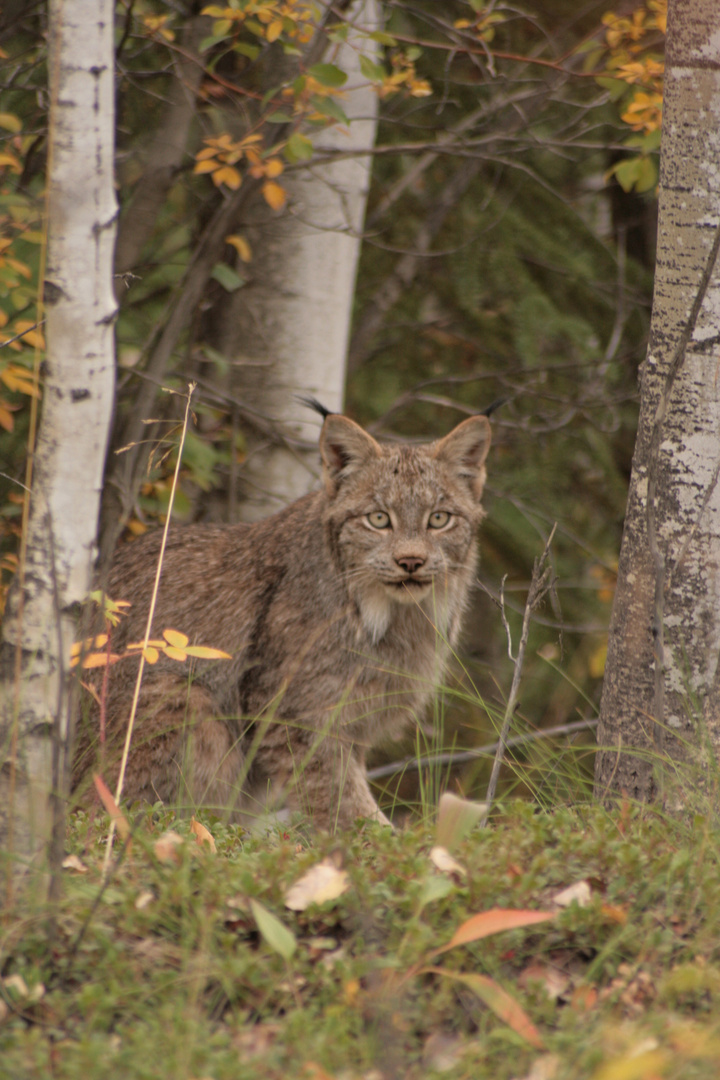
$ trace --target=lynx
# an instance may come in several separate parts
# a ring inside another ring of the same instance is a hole
[[[260,523],[228,526],[205,524],[170,530],[154,622],[155,634],[168,627],[187,633],[194,642],[227,650],[232,660],[176,662],[165,658],[145,671],[125,791],[126,798],[219,807],[240,820],[280,801],[308,813],[320,829],[345,828],[361,816],[387,822],[371,793],[364,768],[369,748],[400,736],[409,724],[419,722],[457,638],[476,567],[475,535],[483,514],[481,502],[491,430],[486,416],[469,417],[440,441],[417,447],[379,443],[348,417],[326,412],[320,439],[323,486]],[[160,539],[153,532],[121,549],[106,586],[111,597],[132,602],[128,615],[113,633],[113,650],[143,638]],[[106,762],[117,759],[137,673],[129,660],[109,670]],[[97,729],[97,716],[91,716],[76,755],[76,780],[89,770],[93,753],[89,731]]]

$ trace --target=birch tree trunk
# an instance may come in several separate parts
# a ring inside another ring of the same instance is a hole
[[[343,106],[351,125],[330,128],[312,141],[317,150],[360,154],[334,163],[311,165],[282,180],[289,193],[288,210],[279,218],[265,209],[257,213],[265,218],[241,230],[250,240],[254,251],[250,283],[227,298],[217,329],[216,348],[232,359],[237,371],[235,390],[249,407],[274,421],[281,439],[271,442],[261,436],[251,441],[250,452],[242,473],[243,489],[241,514],[244,520],[258,520],[307,491],[314,483],[309,464],[316,460],[317,424],[296,400],[297,391],[314,395],[331,410],[339,411],[343,404],[347,352],[356,274],[370,177],[370,156],[361,154],[374,146],[377,122],[377,95],[359,69],[360,54],[374,59],[374,42],[354,35],[351,28],[347,43],[325,55],[348,75]],[[373,30],[380,25],[376,0],[356,0],[346,15],[348,25]]]
[[[112,276],[116,207],[113,179],[114,111],[113,0],[51,0],[49,71],[50,108],[48,257],[45,291],[48,348],[42,410],[32,484],[24,572],[14,583],[3,628],[0,748],[4,757],[0,777],[0,842],[17,870],[44,853],[52,833],[60,833],[67,774],[72,688],[68,667],[71,645],[77,634],[76,614],[91,585],[103,467],[113,403],[115,303]]]
[[[612,619],[598,739],[601,748],[596,765],[596,794],[604,799],[610,790],[626,792],[633,799],[648,800],[661,794],[670,807],[680,808],[694,785],[703,788],[708,749],[720,752],[720,668],[720,377],[720,275],[717,259],[720,234],[720,11],[716,0],[670,0],[661,159],[658,251],[649,350],[642,370],[640,419]],[[662,788],[663,760],[679,768],[681,784],[672,790]]]

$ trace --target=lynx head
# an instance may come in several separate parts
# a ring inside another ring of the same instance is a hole
[[[380,445],[353,421],[333,413],[325,418],[320,440],[325,489],[327,495],[326,528],[332,554],[374,642],[384,635],[399,605],[422,603],[429,613],[445,612],[446,622],[461,610],[473,577],[475,562],[475,531],[484,514],[480,503],[486,475],[484,464],[490,444],[490,427],[486,416],[476,416],[462,422],[447,437],[425,446]]]

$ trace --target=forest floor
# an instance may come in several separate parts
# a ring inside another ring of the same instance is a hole
[[[103,838],[107,831],[101,814],[73,816],[61,898],[52,909],[34,908],[27,896],[6,911],[0,933],[0,1072],[4,1078],[171,1078],[175,1080],[331,1080],[412,1080],[438,1075],[486,1080],[715,1080],[720,1072],[720,827],[709,815],[682,824],[626,805],[611,813],[595,805],[545,811],[521,801],[504,803],[487,829],[441,836],[453,856],[437,853],[435,828],[418,822],[396,832],[368,824],[341,838],[313,837],[278,827],[259,837],[205,818],[217,851],[166,812],[144,812],[135,823],[132,844],[102,886]]]

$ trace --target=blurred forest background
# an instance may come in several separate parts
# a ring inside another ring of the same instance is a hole
[[[159,391],[196,381],[195,426],[187,440],[176,512],[179,521],[242,519],[245,466],[258,444],[281,441],[299,454],[311,450],[307,413],[295,403],[295,433],[259,400],[251,369],[225,334],[250,289],[265,287],[263,249],[278,222],[293,212],[292,177],[343,153],[321,146],[327,127],[343,132],[349,111],[336,52],[351,35],[373,45],[359,67],[378,100],[379,118],[347,356],[345,410],[379,438],[429,439],[497,401],[481,549],[480,589],[467,622],[464,649],[443,704],[443,745],[474,747],[493,740],[513,673],[499,601],[501,590],[515,649],[534,560],[557,521],[552,557],[557,583],[551,600],[534,617],[514,734],[596,717],[637,416],[637,375],[648,333],[654,257],[665,4],[525,0],[520,4],[394,0],[380,5],[381,26],[347,22],[348,3],[330,9],[296,0],[233,0],[229,5],[123,0],[117,5],[118,381],[115,424],[102,522],[104,552],[164,519],[182,400]],[[3,590],[17,565],[26,454],[42,392],[42,297],[47,116],[47,17],[44,3],[9,0],[0,16],[3,97],[0,118],[0,443],[0,550]],[[539,798],[558,799],[567,783],[577,790],[577,768],[565,768],[558,743],[552,771],[533,767],[547,760],[549,742],[514,749],[524,780]],[[481,759],[462,766],[463,791],[482,793],[490,766]],[[575,763],[593,739],[591,727],[568,750]],[[113,453],[133,441],[134,469],[120,473],[129,456]],[[138,205],[151,195],[153,214],[137,215]],[[324,392],[298,380],[297,391]]]

